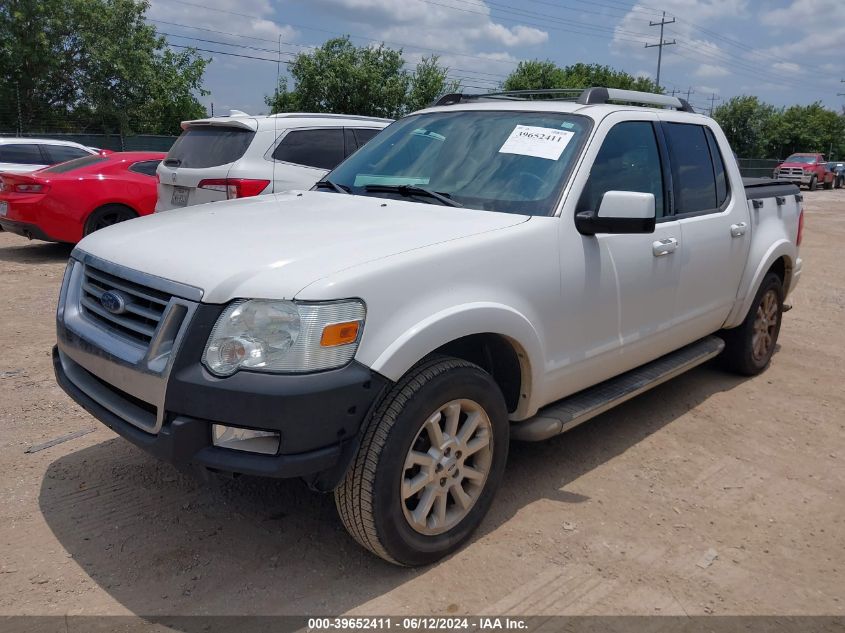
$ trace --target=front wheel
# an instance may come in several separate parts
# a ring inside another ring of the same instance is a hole
[[[811,191],[815,191],[817,187],[817,181],[816,176],[812,176],[810,181],[808,185],[808,190]]]
[[[764,279],[745,319],[741,325],[722,333],[726,345],[722,359],[728,369],[744,375],[751,376],[758,374],[767,368],[774,352],[782,321],[784,293],[782,280],[777,274],[768,273]]]
[[[502,394],[490,375],[474,364],[462,360],[442,357],[419,364],[397,383],[377,408],[370,419],[357,455],[344,480],[335,492],[336,507],[346,528],[360,544],[385,560],[399,565],[414,566],[429,564],[456,550],[468,539],[487,513],[503,474],[508,451],[509,425],[506,406]]]

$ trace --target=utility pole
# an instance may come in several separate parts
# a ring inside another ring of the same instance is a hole
[[[837,96],[845,96],[845,93],[837,93]],[[840,80],[840,83],[845,83],[845,79],[841,79],[843,80]]]
[[[714,93],[713,94],[708,99],[711,103],[708,116],[712,116],[714,108],[715,101],[721,100],[722,98]]]
[[[674,39],[670,42],[664,39],[664,25],[675,23],[675,17],[668,21],[665,19],[666,15],[666,11],[663,11],[661,21],[658,22],[650,21],[650,26],[660,26],[660,34],[659,43],[655,44],[645,44],[645,48],[658,47],[658,58],[656,80],[657,87],[660,87],[660,80],[662,56],[662,51],[664,46],[674,45],[678,43]]]
[[[686,99],[688,103],[691,95],[692,94],[696,93],[695,92],[692,88],[693,87],[688,87],[688,89],[686,92]]]

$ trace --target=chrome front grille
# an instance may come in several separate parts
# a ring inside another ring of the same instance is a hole
[[[103,260],[76,249],[71,256],[62,286],[57,313],[57,334],[60,361],[68,379],[91,399],[124,421],[148,433],[157,434],[166,419],[165,398],[170,370],[189,324],[202,296],[201,289],[145,273]]]
[[[797,167],[799,168],[780,168],[778,172],[778,176],[781,177],[791,178],[795,177],[800,178],[803,176],[804,172],[803,168]]]
[[[93,321],[119,335],[145,346],[149,345],[168,305],[172,296],[163,292],[119,277],[86,264],[84,270],[80,303],[84,314]],[[103,304],[103,296],[110,292],[110,299],[117,295],[123,301],[119,313],[108,310]]]

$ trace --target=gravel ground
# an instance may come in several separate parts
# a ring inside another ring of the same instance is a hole
[[[780,347],[768,372],[753,379],[737,378],[709,365],[694,370],[556,439],[535,445],[513,445],[504,485],[481,530],[462,551],[434,566],[415,570],[393,568],[359,549],[340,527],[331,496],[312,494],[299,481],[225,480],[209,485],[199,483],[158,462],[116,436],[71,402],[54,383],[50,355],[57,290],[69,249],[0,233],[3,302],[0,306],[0,446],[0,614],[484,614],[845,614],[845,400],[842,359],[845,339],[845,190],[807,193],[803,278],[781,331]],[[26,448],[69,433],[92,430],[87,434],[32,454]]]

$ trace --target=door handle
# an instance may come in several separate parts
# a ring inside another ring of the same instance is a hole
[[[668,255],[675,252],[679,245],[677,238],[668,238],[662,240],[654,241],[652,246],[653,256],[658,257]]]
[[[747,228],[747,224],[744,222],[739,222],[741,223],[732,224],[730,228],[731,236],[735,238],[743,236],[746,232]]]

